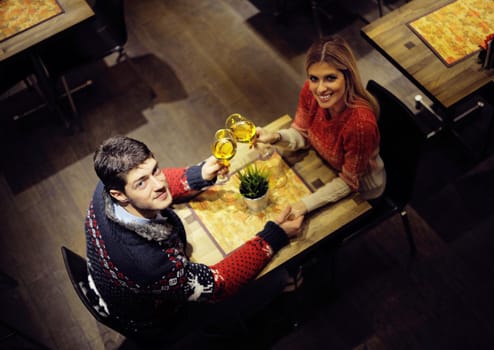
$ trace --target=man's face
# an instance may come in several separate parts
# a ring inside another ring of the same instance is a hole
[[[157,161],[153,158],[148,158],[145,162],[141,164],[136,168],[131,170],[127,175],[125,189],[125,193],[115,190],[110,190],[110,194],[119,201],[120,204],[130,213],[139,217],[154,218],[159,211],[166,208],[172,203],[172,199],[165,176],[159,167]]]

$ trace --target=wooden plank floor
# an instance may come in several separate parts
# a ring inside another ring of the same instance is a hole
[[[213,131],[222,126],[226,115],[239,111],[262,125],[286,113],[293,114],[300,88],[304,80],[303,53],[315,35],[310,10],[303,1],[291,2],[284,22],[277,21],[268,9],[275,3],[258,1],[261,12],[252,2],[240,0],[212,1],[126,0],[129,33],[128,52],[157,94],[157,99],[151,99],[145,82],[125,63],[113,65],[94,64],[71,76],[73,81],[82,77],[94,79],[93,86],[75,94],[85,130],[69,136],[45,110],[17,122],[3,116],[0,136],[2,140],[0,188],[0,280],[2,333],[10,326],[51,349],[128,349],[133,347],[123,337],[96,323],[77,298],[66,275],[59,248],[64,244],[82,255],[85,251],[83,220],[96,180],[92,165],[92,153],[100,142],[110,135],[125,134],[145,141],[157,155],[161,165],[180,166],[197,162],[208,156]],[[254,344],[241,339],[230,348],[239,348],[247,344],[254,348],[297,349],[310,347],[318,349],[462,349],[485,348],[491,344],[494,312],[492,273],[492,237],[486,233],[494,224],[489,216],[454,241],[446,241],[411,207],[409,208],[420,256],[410,264],[408,249],[399,218],[394,218],[340,250],[337,268],[338,293],[329,295],[318,283],[319,276],[309,274],[299,301],[303,308],[301,326],[288,333],[268,322],[276,307],[256,319],[258,336],[250,339]],[[323,25],[328,33],[336,32],[347,38],[355,49],[364,81],[375,78],[411,106],[417,90],[360,37],[359,29],[369,20],[377,17],[377,5],[372,1],[359,0],[329,7],[335,14],[335,21]],[[386,10],[397,7],[405,1],[389,1]],[[432,176],[433,169],[425,169],[425,177]]]

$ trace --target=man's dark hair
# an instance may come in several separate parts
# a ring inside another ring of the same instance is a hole
[[[136,168],[150,158],[154,158],[153,154],[145,144],[137,140],[124,136],[113,136],[104,141],[99,147],[95,153],[93,158],[95,171],[98,176],[105,186],[106,190],[115,189],[123,192],[126,184],[126,176],[131,170]]]

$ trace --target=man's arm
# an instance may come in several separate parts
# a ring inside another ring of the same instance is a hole
[[[288,237],[281,227],[273,222],[268,222],[261,232],[232,252],[219,262],[211,266],[203,264],[189,262],[177,249],[169,248],[164,252],[168,255],[167,270],[172,262],[175,272],[162,274],[162,279],[156,286],[163,286],[170,291],[170,297],[174,296],[179,301],[185,300],[199,302],[214,302],[222,300],[236,294],[242,287],[255,278],[278,250],[288,243]],[[183,278],[168,279],[169,275],[176,276],[183,276]]]
[[[212,177],[210,180],[204,178],[204,171],[203,169],[207,161],[207,160],[199,164],[188,167],[176,168],[164,168],[162,170],[166,177],[171,194],[173,198],[178,198],[187,196],[195,193],[207,187],[211,186],[215,183],[216,177]]]
[[[215,265],[209,266],[202,264],[189,262],[181,252],[172,248],[167,249],[168,260],[174,264],[176,271],[173,275],[185,277],[173,280],[178,283],[171,284],[171,280],[160,281],[159,285],[168,285],[172,293],[181,300],[208,302],[222,300],[237,293],[241,287],[245,285],[255,278],[278,251],[288,243],[289,239],[298,235],[302,232],[302,225],[303,217],[294,218],[291,214],[291,208],[287,207],[275,221],[269,221],[257,235],[229,254],[222,260]]]

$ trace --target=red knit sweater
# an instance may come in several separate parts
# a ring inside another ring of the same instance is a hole
[[[304,135],[310,144],[318,153],[325,160],[337,171],[339,176],[356,192],[359,188],[359,178],[369,173],[375,166],[375,161],[378,155],[380,138],[376,118],[367,102],[362,99],[358,101],[358,107],[348,107],[339,115],[332,117],[327,109],[320,108],[315,98],[309,88],[308,80],[304,85],[300,94],[298,106],[292,127],[296,129]]]

